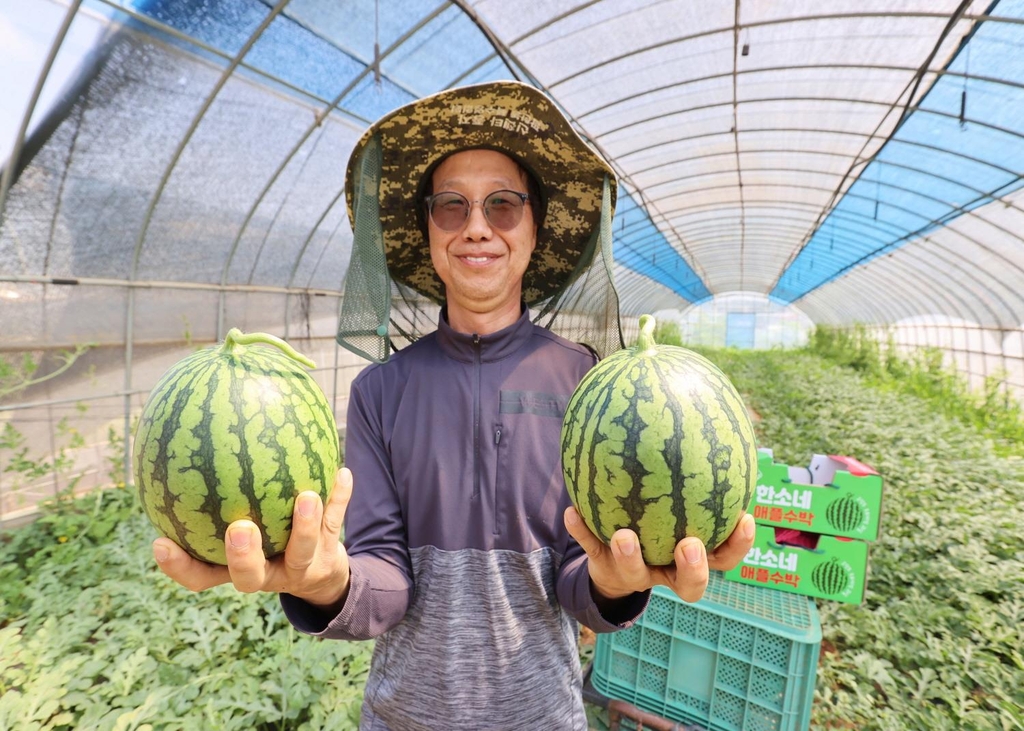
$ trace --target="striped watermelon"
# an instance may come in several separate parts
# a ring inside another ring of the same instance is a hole
[[[630,528],[638,534],[645,562],[652,566],[672,564],[675,544],[686,536],[698,536],[710,552],[728,537],[748,505],[758,478],[754,429],[743,402],[728,378],[707,359],[682,347],[654,343],[654,317],[642,315],[637,343],[600,361],[580,382],[567,405],[561,436],[563,474],[572,500],[588,528],[607,543],[618,528]]]
[[[339,441],[333,410],[319,387],[305,369],[315,365],[277,337],[261,333],[245,334],[232,328],[223,344],[196,352],[175,364],[164,374],[147,399],[136,433],[132,457],[136,482],[144,511],[160,533],[170,538],[199,560],[225,565],[225,531],[230,522],[247,517],[260,527],[267,557],[283,552],[289,536],[295,495],[313,489],[326,501],[339,465]]]

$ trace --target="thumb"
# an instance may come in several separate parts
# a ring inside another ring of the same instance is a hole
[[[570,506],[565,511],[563,515],[564,524],[571,537],[575,539],[590,558],[596,558],[608,549],[605,543],[592,532],[583,521],[575,507]]]

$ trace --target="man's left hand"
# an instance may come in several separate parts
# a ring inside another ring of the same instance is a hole
[[[574,507],[568,507],[563,515],[567,530],[588,555],[590,574],[593,590],[601,595],[595,599],[613,600],[660,585],[668,587],[686,602],[695,602],[702,597],[708,583],[710,569],[725,571],[732,569],[740,562],[753,545],[755,526],[752,515],[744,513],[729,538],[708,555],[703,542],[695,537],[684,538],[675,546],[673,566],[650,566],[644,563],[637,534],[628,529],[621,529],[613,533],[610,544],[606,544],[591,532],[580,518]]]

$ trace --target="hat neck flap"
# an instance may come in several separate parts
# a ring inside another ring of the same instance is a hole
[[[380,139],[376,135],[365,145],[358,163],[353,200],[353,234],[352,253],[345,280],[336,343],[360,356],[376,362],[384,362],[389,358],[391,350],[388,327],[391,303],[391,282],[386,259],[380,212],[379,194],[382,160]]]
[[[603,181],[600,225],[592,233],[575,269],[564,288],[541,306],[534,322],[569,339],[587,345],[602,358],[624,346],[619,315],[619,303],[613,276],[611,180],[606,174]]]

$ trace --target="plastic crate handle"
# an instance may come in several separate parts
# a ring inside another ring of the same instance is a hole
[[[610,724],[609,731],[619,731],[622,717],[628,718],[637,723],[637,731],[648,729],[652,731],[705,731],[699,727],[688,725],[683,725],[657,715],[650,713],[619,699],[613,699],[608,702],[607,708]]]

